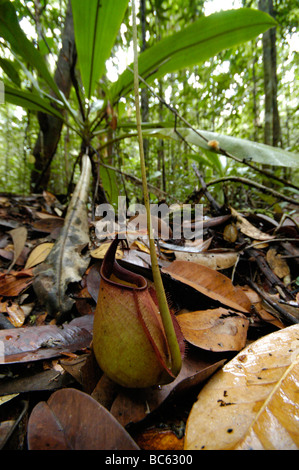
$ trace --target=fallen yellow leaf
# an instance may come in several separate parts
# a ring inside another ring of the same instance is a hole
[[[202,390],[188,417],[185,439],[185,450],[212,449],[216,450],[249,449],[275,449],[280,450],[299,449],[299,405],[298,394],[299,372],[298,360],[299,350],[299,325],[297,324],[265,336],[243,349],[236,357],[225,365],[222,370],[215,374]]]
[[[108,243],[103,243],[97,248],[91,251],[91,253],[90,253],[92,258],[101,259],[103,259],[110,246],[111,243],[110,242]],[[115,259],[122,259],[123,257],[123,250],[122,252],[121,248],[117,248],[116,255]]]
[[[47,243],[42,243],[34,248],[31,252],[28,258],[24,269],[28,269],[33,267],[41,263],[45,260],[52,249],[54,245],[54,243],[46,242]]]
[[[239,351],[244,347],[246,343],[249,320],[243,315],[231,312],[227,309],[221,307],[216,309],[197,311],[180,314],[176,317],[185,339],[190,343],[200,348],[216,352],[225,351]]]

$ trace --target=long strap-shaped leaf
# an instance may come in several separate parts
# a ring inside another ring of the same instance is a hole
[[[54,116],[63,120],[64,118],[62,114],[49,103],[46,99],[41,97],[35,93],[26,91],[20,90],[4,83],[5,100],[13,104],[35,111],[40,111]]]
[[[6,40],[10,45],[13,51],[16,55],[21,57],[35,68],[43,78],[52,90],[56,93],[57,97],[61,97],[60,92],[53,78],[50,73],[42,56],[26,36],[24,32],[19,25],[19,24],[15,9],[12,2],[8,0],[0,0],[0,36]]]
[[[72,0],[72,6],[74,22],[75,37],[81,75],[83,84],[87,98],[90,99],[96,84],[103,74],[105,70],[105,62],[109,57],[128,4],[128,0],[118,0],[114,2],[110,0],[89,0],[85,2],[81,0]]]
[[[213,14],[207,17],[201,17],[195,22],[184,29],[162,40],[154,46],[147,49],[139,55],[138,65],[139,69],[139,74],[148,81],[152,81],[156,78],[186,67],[201,63],[223,50],[234,46],[254,38],[276,24],[275,20],[270,16],[260,11],[247,8],[242,9],[231,10]],[[119,96],[127,93],[132,90],[133,84],[133,77],[130,71],[126,70],[112,87],[111,92],[111,100],[116,100]]]

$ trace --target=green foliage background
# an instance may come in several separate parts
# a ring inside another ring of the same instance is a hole
[[[264,92],[261,36],[254,40],[225,51],[199,65],[155,79],[151,85],[156,94],[160,96],[195,128],[263,143],[264,111]],[[220,176],[237,175],[262,181],[261,177],[247,167],[215,154],[208,161],[204,152],[182,140],[152,138],[148,140],[147,170],[149,183],[166,191],[170,200],[185,201],[199,184],[192,168],[193,156],[196,160],[207,181]],[[282,134],[282,147],[288,151],[298,153],[299,149],[299,91],[298,87],[299,67],[299,9],[297,0],[284,0],[274,2],[277,23],[277,50],[278,100]],[[5,102],[0,107],[0,192],[11,192],[25,195],[30,193],[30,174],[34,164],[32,151],[39,129],[36,114]],[[169,36],[202,16],[208,0],[185,1],[154,0],[146,3],[146,47],[153,46],[161,39]],[[77,134],[64,126],[57,151],[51,166],[51,179],[47,189],[56,194],[66,194],[81,143]],[[40,19],[44,39],[36,45],[45,56],[53,73],[60,46],[61,32],[66,6],[66,1],[40,1],[44,9]],[[138,146],[136,139],[128,138],[114,143],[111,154],[104,154],[109,164],[140,178]],[[111,57],[107,63],[108,73],[103,78],[94,93],[100,101],[106,78],[113,65],[117,71],[119,55],[130,54],[132,39],[129,10],[127,11]],[[101,175],[111,182],[114,194],[127,195],[130,202],[142,201],[142,190],[133,182],[116,173]],[[174,123],[174,114],[148,91],[148,127],[154,127],[156,123]],[[273,201],[270,197],[264,197],[264,202],[253,190],[250,196],[245,187],[226,185],[226,195],[228,199],[236,198],[246,204],[270,207]],[[33,1],[15,0],[14,4],[23,27],[28,29],[33,41],[37,41]],[[120,100],[114,110],[119,123],[125,118],[130,131],[130,123],[135,123],[133,95]],[[272,167],[270,171],[298,185],[298,171],[285,167]],[[31,86],[20,64],[13,62],[18,74],[11,78]],[[0,58],[11,59],[11,54],[4,42],[0,38]],[[100,133],[93,146],[100,149],[105,143],[104,137]],[[214,196],[222,202],[224,195],[217,187],[211,187]],[[257,1],[243,1],[243,7],[257,8]],[[75,93],[72,89],[70,103],[76,106]],[[111,138],[118,138],[118,130],[111,132]],[[5,69],[3,65],[0,74],[4,77]],[[157,198],[151,194],[154,203]],[[255,109],[253,98],[255,92]]]

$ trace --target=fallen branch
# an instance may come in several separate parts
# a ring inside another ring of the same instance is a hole
[[[206,182],[205,182],[203,177],[199,171],[198,170],[195,164],[192,164],[192,167],[195,173],[199,180],[202,187],[203,192],[207,199],[211,205],[216,215],[221,215],[222,213],[220,205],[217,203],[209,191],[208,191]]]
[[[272,287],[279,291],[284,296],[286,300],[294,300],[291,294],[280,279],[276,275],[271,269],[268,264],[263,255],[258,251],[252,248],[247,250],[248,254],[253,258],[254,258],[261,271],[264,275]]]
[[[299,323],[299,319],[292,315],[287,311],[281,307],[278,303],[274,301],[262,290],[252,281],[249,279],[247,279],[247,282],[250,286],[254,290],[260,295],[265,302],[269,304],[270,307],[272,307],[271,312],[277,319],[283,323],[292,324],[297,324]]]

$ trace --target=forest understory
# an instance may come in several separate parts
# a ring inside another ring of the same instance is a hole
[[[110,380],[100,369],[95,359],[92,347],[93,321],[100,281],[99,270],[111,239],[98,240],[95,234],[95,221],[88,217],[89,244],[66,247],[63,271],[68,266],[67,259],[79,250],[85,255],[86,268],[79,281],[74,264],[74,280],[63,278],[67,301],[71,300],[72,307],[63,317],[52,315],[45,306],[46,300],[34,286],[37,268],[43,265],[54,244],[58,244],[67,210],[52,193],[45,192],[38,196],[1,196],[0,285],[1,311],[0,315],[2,355],[0,392],[1,400],[1,449],[91,449],[108,449],[179,450],[197,448],[192,432],[193,421],[205,422],[205,433],[214,435],[206,447],[225,446],[222,434],[231,435],[222,427],[233,428],[235,418],[227,413],[229,403],[226,387],[234,388],[233,384],[217,384],[218,422],[200,414],[196,417],[197,396],[225,364],[233,365],[234,360],[245,366],[249,347],[263,340],[274,346],[270,359],[263,357],[265,346],[253,354],[244,371],[247,380],[243,390],[235,389],[240,399],[249,393],[251,382],[262,380],[264,390],[258,406],[255,395],[242,412],[249,421],[241,436],[236,431],[232,447],[250,435],[253,403],[256,403],[254,418],[276,388],[278,396],[282,390],[281,373],[289,369],[290,406],[294,406],[295,420],[298,404],[294,397],[296,358],[299,343],[298,216],[273,219],[260,213],[242,214],[229,207],[222,208],[222,214],[214,215],[209,204],[204,205],[203,240],[159,240],[157,253],[169,304],[177,319],[184,337],[185,350],[181,372],[175,380],[166,385],[141,389],[127,389]],[[127,244],[120,244],[117,253],[117,262],[131,271],[143,275],[152,285],[149,251],[142,235]],[[286,418],[280,423],[279,411],[274,409],[277,419],[277,434],[295,425],[293,438],[296,446],[297,425],[288,423]],[[207,415],[214,412],[213,390],[205,405]],[[267,432],[267,419],[260,421],[261,434]],[[63,429],[63,441],[56,440],[60,425]],[[274,338],[285,331],[286,340]],[[264,411],[270,420],[271,412],[267,406]],[[104,433],[97,433],[99,426],[104,426]],[[54,287],[47,284],[49,291]]]
[[[171,2],[167,0],[119,0],[115,2],[92,0],[0,0],[0,450],[66,450],[145,451],[191,455],[194,450],[299,450],[299,284],[298,141],[299,12],[297,0],[203,0]],[[159,212],[150,213],[152,204]]]

